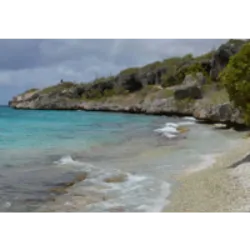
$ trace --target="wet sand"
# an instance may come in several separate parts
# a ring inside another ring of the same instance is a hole
[[[250,139],[242,139],[237,143],[233,149],[218,156],[217,155],[212,163],[204,169],[196,167],[186,172],[182,175],[177,177],[178,184],[173,191],[172,195],[170,197],[170,204],[164,208],[164,212],[250,212],[250,157],[248,156],[250,152]]]

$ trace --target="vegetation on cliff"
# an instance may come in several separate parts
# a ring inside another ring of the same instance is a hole
[[[57,92],[69,91],[69,90],[74,88],[76,93],[73,98],[85,100],[95,100],[117,95],[124,95],[135,92],[142,93],[147,96],[147,92],[153,90],[149,86],[159,85],[164,88],[180,85],[183,81],[186,75],[189,74],[195,75],[196,73],[201,72],[209,79],[209,67],[207,67],[212,57],[213,53],[211,52],[196,58],[189,54],[182,57],[175,57],[166,59],[162,61],[158,61],[144,66],[140,68],[129,68],[122,71],[116,76],[104,77],[96,79],[89,83],[82,83],[64,82],[63,80],[58,84],[42,89],[40,93],[50,95]],[[167,91],[168,95],[172,91]],[[33,89],[28,91],[32,93]]]
[[[239,52],[230,58],[229,62],[225,68],[222,72],[220,77],[225,86],[227,90],[231,101],[244,112],[246,124],[250,125],[250,94],[249,96],[250,90],[250,41],[249,43],[244,44]]]
[[[113,76],[98,78],[91,82],[87,83],[66,82],[62,80],[57,85],[51,86],[41,90],[33,89],[15,97],[9,103],[10,106],[17,108],[42,109],[74,109],[97,110],[123,110],[136,112],[159,113],[164,113],[193,114],[197,119],[210,120],[221,122],[229,121],[238,123],[242,122],[241,110],[244,110],[246,114],[250,114],[250,100],[247,93],[250,89],[248,86],[250,69],[250,52],[248,40],[238,40],[232,39],[219,47],[195,58],[191,53],[181,57],[168,58],[164,60],[151,63],[142,67],[134,67],[123,70],[117,75]],[[230,100],[234,102],[239,109],[235,109]],[[245,118],[250,121],[250,115]]]

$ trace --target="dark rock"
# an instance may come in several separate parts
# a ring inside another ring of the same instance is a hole
[[[237,53],[241,48],[243,44],[237,44],[229,42],[228,43],[221,45],[215,52],[212,59],[211,64],[210,76],[212,79],[213,80],[218,80],[219,74],[225,67],[228,63],[231,56]]]
[[[176,100],[180,100],[188,98],[195,99],[201,99],[202,97],[202,92],[200,87],[195,85],[191,86],[189,86],[176,89],[174,92],[174,97]]]
[[[102,80],[104,81],[97,82],[93,84],[90,86],[91,88],[92,89],[100,91],[102,94],[105,90],[109,90],[114,88],[114,80]]]
[[[128,92],[133,92],[141,89],[143,86],[142,82],[139,80],[136,74],[129,74],[127,75],[119,75],[117,79],[117,84],[124,89],[130,91]]]
[[[139,74],[138,77],[139,81],[144,85],[142,86],[151,85],[161,84],[162,80],[162,76],[167,72],[167,68],[162,67],[155,70],[151,71],[144,72]]]

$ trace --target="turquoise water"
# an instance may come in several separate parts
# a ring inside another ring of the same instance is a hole
[[[178,138],[170,138],[160,135],[153,130],[163,127],[166,122],[183,123],[184,119],[167,117],[95,112],[71,111],[46,111],[16,110],[5,107],[0,107],[0,211],[35,211],[39,209],[43,211],[110,211],[114,210],[123,211],[160,211],[170,192],[170,185],[173,180],[172,174],[182,170],[192,164],[200,162],[206,155],[223,151],[226,144],[230,146],[239,135],[234,132],[217,132],[206,126],[196,124],[192,124],[188,133]],[[51,193],[51,188],[71,180],[82,172],[87,173],[87,179],[77,184],[62,195]],[[125,180],[109,183],[104,178],[125,175]]]

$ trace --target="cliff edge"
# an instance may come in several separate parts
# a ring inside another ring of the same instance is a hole
[[[90,83],[80,83],[66,82],[62,81],[58,84],[44,89],[31,89],[15,97],[9,102],[9,106],[16,109],[62,110],[108,111],[137,113],[187,116],[188,115],[194,116],[198,120],[215,123],[240,124],[244,124],[244,120],[241,113],[229,100],[227,92],[223,86],[219,81],[219,74],[227,65],[231,56],[237,54],[246,40],[230,40],[225,44],[223,44],[216,50],[195,58],[191,55],[187,55],[183,57],[169,58],[161,62],[156,62],[140,68],[132,68],[124,70],[117,75],[104,78],[100,78]]]

